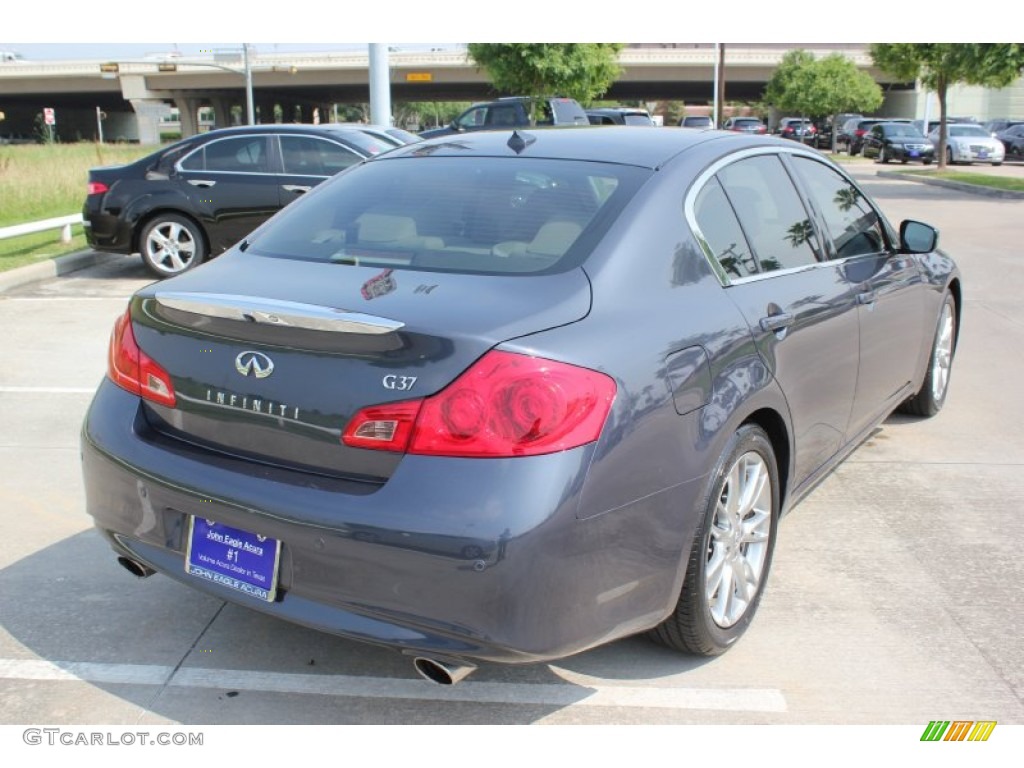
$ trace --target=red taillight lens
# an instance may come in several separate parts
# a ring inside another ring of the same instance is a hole
[[[100,182],[87,182],[87,195],[103,194],[109,190],[109,186]]]
[[[492,350],[444,390],[427,399],[365,408],[352,419],[342,437],[346,445],[427,455],[471,457],[504,457],[538,455],[571,449],[598,439],[617,389],[612,378],[595,371],[558,362]]]
[[[111,336],[108,359],[108,375],[115,384],[132,393],[155,402],[171,407],[175,407],[176,399],[172,383],[167,372],[140,349],[135,340],[131,325],[130,312],[126,311],[116,322]]]

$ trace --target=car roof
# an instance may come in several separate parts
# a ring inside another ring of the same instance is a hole
[[[727,142],[732,145],[748,147],[763,144],[777,146],[783,140],[755,138],[725,131],[649,131],[641,139],[633,126],[579,126],[508,131],[484,131],[433,138],[420,143],[403,146],[381,156],[379,160],[429,156],[456,157],[523,157],[603,162],[655,169],[663,165],[676,155],[709,142]]]
[[[631,107],[602,107],[584,110],[589,114],[593,113],[596,114],[635,114],[648,115],[647,110]]]

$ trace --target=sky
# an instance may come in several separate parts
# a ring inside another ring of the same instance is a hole
[[[177,50],[187,57],[212,48],[235,48],[248,41],[260,52],[284,52],[364,50],[368,42],[384,42],[407,49],[477,42],[795,42],[882,42],[939,40],[952,42],[991,37],[993,30],[971,29],[969,20],[952,28],[920,15],[920,8],[893,6],[886,10],[886,27],[882,30],[867,14],[841,23],[820,4],[803,7],[769,4],[761,0],[729,0],[727,4],[671,0],[630,0],[611,4],[616,13],[595,13],[595,1],[570,5],[552,0],[508,0],[499,3],[482,0],[389,0],[383,3],[297,4],[295,13],[280,12],[284,5],[265,6],[276,12],[239,13],[241,9],[257,6],[204,0],[178,0],[166,6],[140,3],[136,0],[104,0],[101,11],[78,0],[49,0],[45,4],[24,6],[18,17],[6,12],[0,30],[0,50],[16,50],[29,59],[131,58]],[[900,24],[901,14],[906,14],[908,24]],[[210,40],[236,40],[228,43],[214,43]]]

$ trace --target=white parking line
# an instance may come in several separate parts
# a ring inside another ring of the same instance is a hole
[[[347,697],[554,706],[641,708],[743,712],[784,712],[788,710],[785,698],[779,689],[647,687],[630,686],[477,682],[467,681],[454,686],[437,686],[425,681],[356,676],[279,673],[249,670],[187,668],[175,670],[170,666],[79,662],[52,662],[41,660],[0,659],[0,679],[70,681],[117,684],[164,685],[185,688],[207,688]]]
[[[34,387],[12,386],[0,386],[0,393],[21,394],[19,393],[38,394],[91,394],[96,391],[96,387]]]

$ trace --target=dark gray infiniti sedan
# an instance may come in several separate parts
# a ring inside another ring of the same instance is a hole
[[[721,654],[747,630],[765,587],[780,518],[897,407],[925,417],[940,411],[946,397],[962,305],[960,275],[929,225],[905,220],[897,231],[845,173],[819,154],[794,142],[718,131],[638,131],[612,127],[445,137],[411,145],[352,167],[288,207],[214,262],[139,291],[113,329],[107,374],[86,416],[82,440],[88,510],[127,570],[141,577],[159,571],[205,592],[309,627],[402,650],[427,679],[452,684],[481,661],[523,663],[555,659],[641,631],[680,652]]]

